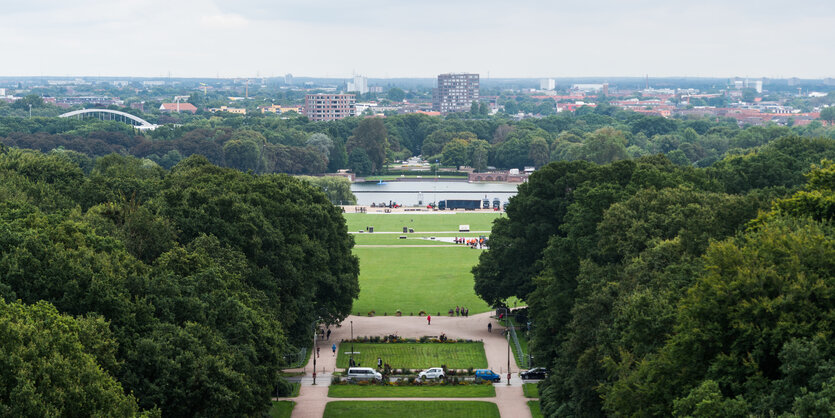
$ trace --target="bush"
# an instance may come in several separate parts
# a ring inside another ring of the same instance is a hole
[[[281,397],[286,397],[292,394],[294,388],[293,384],[281,378],[278,383],[276,389],[276,396]]]

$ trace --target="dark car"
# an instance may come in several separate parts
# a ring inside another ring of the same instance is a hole
[[[520,377],[523,379],[545,379],[547,376],[547,369],[541,367],[537,367],[520,373]]]

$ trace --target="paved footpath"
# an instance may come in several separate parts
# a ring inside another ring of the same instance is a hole
[[[306,417],[321,418],[328,401],[369,401],[373,400],[392,401],[443,401],[447,400],[464,401],[484,401],[496,403],[502,417],[517,417],[526,418],[531,416],[522,389],[522,383],[518,376],[519,370],[511,351],[510,360],[511,384],[507,385],[508,344],[506,338],[501,335],[501,328],[488,312],[467,317],[432,317],[432,324],[428,325],[425,317],[370,317],[350,316],[343,322],[341,327],[331,327],[332,333],[329,340],[316,339],[320,357],[316,358],[317,385],[312,386],[313,357],[304,368],[285,370],[287,372],[304,372],[299,396],[294,398],[280,398],[297,402],[292,414],[294,418]],[[502,376],[502,383],[495,384],[497,397],[485,398],[329,398],[327,395],[332,373],[336,368],[336,358],[331,349],[333,343],[337,344],[337,350],[341,349],[339,341],[350,338],[350,323],[353,322],[354,336],[381,336],[394,334],[406,338],[413,338],[444,333],[450,338],[483,340],[489,368]],[[493,323],[493,332],[488,334],[487,323]]]

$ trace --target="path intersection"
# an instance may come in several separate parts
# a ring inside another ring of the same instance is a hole
[[[482,401],[496,403],[502,417],[516,417],[527,418],[531,416],[527,402],[532,399],[524,397],[518,368],[514,356],[510,354],[510,370],[512,374],[510,385],[507,384],[508,341],[502,334],[503,327],[490,317],[491,311],[466,317],[432,317],[432,325],[427,325],[426,317],[374,317],[350,316],[344,320],[341,327],[330,327],[332,332],[328,340],[316,339],[321,354],[316,360],[316,386],[313,385],[313,360],[312,356],[305,368],[284,370],[289,373],[302,372],[300,395],[294,398],[279,398],[296,402],[292,415],[295,418],[322,418],[327,403],[335,401],[444,401],[448,400],[463,401]],[[351,338],[350,322],[353,322],[353,333],[355,337],[397,335],[404,338],[418,338],[424,336],[446,334],[447,338],[479,340],[483,341],[488,368],[502,376],[502,382],[494,385],[496,390],[496,397],[484,398],[328,398],[328,389],[332,375],[336,367],[336,356],[332,355],[331,345],[335,343],[338,351],[342,349],[339,342]],[[493,332],[488,332],[488,323],[492,323]],[[314,347],[313,356],[317,352]]]

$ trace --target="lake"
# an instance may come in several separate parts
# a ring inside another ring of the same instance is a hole
[[[351,184],[351,189],[357,199],[357,205],[369,206],[373,203],[385,203],[394,202],[406,206],[424,206],[431,202],[453,199],[471,199],[482,200],[486,197],[492,202],[494,198],[499,198],[503,204],[511,197],[517,195],[517,183],[471,183],[464,181],[427,180],[425,181],[393,181],[381,183],[368,182]]]

